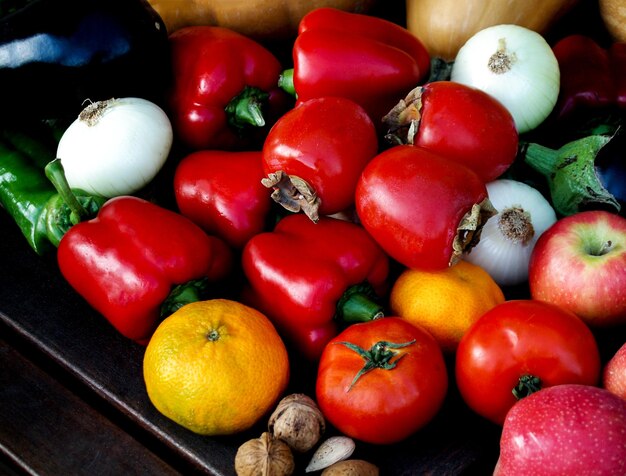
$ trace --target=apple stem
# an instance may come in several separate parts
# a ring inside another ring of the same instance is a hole
[[[598,256],[600,256],[604,255],[608,253],[612,250],[613,246],[613,242],[610,240],[603,242],[599,251]]]
[[[516,399],[519,400],[541,389],[542,384],[541,379],[535,376],[531,375],[524,375],[519,378],[518,384],[511,390]]]

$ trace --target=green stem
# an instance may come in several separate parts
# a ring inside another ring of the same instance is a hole
[[[262,110],[270,95],[257,88],[246,86],[243,91],[229,102],[225,109],[228,119],[229,124],[236,128],[242,128],[248,125],[256,127],[262,127],[266,124],[263,115]]]
[[[613,136],[599,135],[593,135],[569,142],[556,150],[534,143],[524,144],[520,151],[520,155],[527,164],[545,177],[548,183],[552,204],[558,213],[565,216],[574,214],[589,205],[612,206],[619,212],[621,206],[616,199],[602,184],[596,172],[595,165],[596,158],[603,147],[611,140]]]
[[[361,283],[348,288],[338,302],[336,308],[335,320],[345,323],[365,322],[380,318],[384,316],[384,308],[378,303],[378,299],[369,283]]]
[[[448,61],[442,58],[438,57],[431,58],[430,71],[429,76],[426,83],[441,81],[450,80],[451,74],[452,69],[455,61]]]
[[[407,354],[403,354],[398,358],[392,362],[393,357],[399,353],[394,350],[407,347],[414,344],[417,341],[413,340],[405,343],[396,343],[384,341],[376,342],[368,351],[355,344],[346,341],[336,342],[336,344],[341,344],[359,354],[365,361],[364,365],[355,376],[348,390],[349,392],[359,379],[366,373],[375,369],[391,370],[395,368],[400,359]]]
[[[516,399],[519,400],[541,389],[542,385],[541,379],[535,376],[531,375],[524,375],[519,378],[518,385],[511,390]]]
[[[278,82],[278,86],[286,92],[295,98],[297,94],[295,90],[294,82],[293,78],[294,74],[294,70],[293,68],[287,69],[283,71],[279,77]]]
[[[73,224],[76,224],[89,217],[89,213],[79,201],[71,189],[67,181],[62,164],[60,159],[56,158],[50,162],[45,166],[45,175],[52,183],[60,196],[71,211],[70,219]]]
[[[205,297],[209,287],[208,278],[199,278],[201,279],[194,280],[175,286],[161,306],[160,315],[162,319],[170,315],[187,304],[200,301]]]

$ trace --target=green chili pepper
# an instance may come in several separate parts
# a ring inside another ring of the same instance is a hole
[[[92,196],[78,190],[71,190],[67,184],[59,160],[48,165],[55,156],[58,135],[53,127],[38,124],[28,126],[28,134],[22,128],[0,130],[0,204],[13,219],[34,251],[41,255],[57,246],[61,238],[69,228],[80,220],[96,214],[106,199],[102,197]]]

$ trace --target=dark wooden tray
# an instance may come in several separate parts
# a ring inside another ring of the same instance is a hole
[[[53,256],[39,257],[29,248],[15,225],[0,207],[0,347],[1,365],[0,382],[5,388],[0,394],[0,455],[14,467],[35,474],[120,474],[116,469],[123,468],[124,474],[164,474],[168,473],[234,475],[234,457],[239,444],[264,432],[266,419],[244,433],[230,437],[209,438],[196,435],[165,418],[151,405],[143,385],[142,364],[144,348],[122,337],[78,296],[61,277]],[[497,460],[500,429],[473,414],[461,401],[450,373],[451,387],[442,410],[429,425],[402,443],[386,447],[358,443],[354,456],[376,463],[385,475],[453,475],[490,474]],[[600,32],[595,2],[581,0],[580,7],[554,31],[556,35],[576,32],[592,34]],[[294,360],[289,391],[300,391],[312,395],[314,368]],[[86,466],[89,452],[81,458],[63,448],[79,440],[89,451],[104,452],[112,458],[109,470],[104,464],[92,469]],[[624,328],[603,336],[603,355],[606,359],[626,340]],[[44,439],[35,421],[41,418],[55,429],[51,434],[65,437]],[[308,456],[298,459],[299,468],[305,468]],[[125,448],[110,450],[115,441]],[[24,418],[24,412],[33,412],[37,417]],[[0,473],[7,469],[0,459]],[[402,18],[402,12],[395,12],[395,18]],[[80,417],[72,417],[73,412],[79,412]]]

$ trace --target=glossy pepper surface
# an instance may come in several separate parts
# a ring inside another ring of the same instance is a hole
[[[45,117],[75,117],[82,109],[86,100],[94,101],[127,96],[143,97],[158,103],[162,101],[168,78],[169,65],[167,53],[169,47],[166,29],[161,19],[145,0],[5,0],[0,5],[0,98],[3,116],[13,118],[17,115]]]
[[[553,48],[554,53],[558,61],[561,74],[560,94],[555,110],[556,116],[562,118],[581,110],[588,112],[595,109],[615,107],[626,110],[626,43],[614,43],[607,48],[602,47],[593,39],[584,35],[574,34],[565,37],[556,43]]]
[[[430,68],[430,58],[426,49],[419,39],[399,25],[377,17],[347,12],[332,8],[318,8],[304,16],[299,26],[299,33],[293,46],[293,86],[299,102],[325,96],[339,96],[351,99],[364,107],[376,124],[393,106],[424,79]]]
[[[41,255],[54,249],[68,229],[83,218],[94,215],[105,201],[103,197],[93,196],[78,190],[70,191],[57,161],[53,167],[48,167],[48,174],[52,170],[55,182],[61,174],[61,186],[63,194],[59,194],[53,182],[47,177],[46,168],[54,158],[58,138],[55,126],[42,123],[31,124],[22,127],[6,128],[0,130],[0,205],[7,211],[21,231],[31,248],[37,253]]]
[[[251,129],[260,134],[267,129],[273,117],[281,114],[287,103],[287,96],[278,86],[281,66],[277,58],[268,50],[257,42],[226,28],[206,26],[185,27],[170,35],[172,67],[174,81],[170,97],[170,106],[173,125],[181,142],[191,149],[231,149],[244,143],[244,139],[252,140],[254,135]]]
[[[298,353],[311,360],[318,359],[325,345],[337,334],[341,321],[366,321],[382,316],[382,308],[375,298],[386,291],[389,263],[387,256],[362,227],[354,223],[324,216],[316,224],[303,214],[285,216],[272,231],[256,235],[247,244],[242,253],[243,269],[249,285],[245,293],[244,299],[267,315],[274,323]]]
[[[91,306],[105,317],[123,335],[142,344],[146,343],[160,320],[186,303],[200,300],[208,283],[224,278],[229,272],[231,256],[229,248],[219,239],[206,234],[199,227],[183,216],[137,197],[121,196],[109,200],[94,219],[77,224],[63,237],[59,246],[57,257],[61,273],[69,283]]]
[[[217,235],[234,248],[241,249],[252,236],[266,230],[269,219],[272,201],[261,181],[264,176],[260,151],[228,151],[204,150],[194,152],[184,157],[176,168],[174,179],[174,192],[176,203],[181,213],[202,227],[207,233]]]

